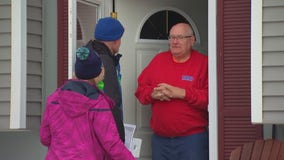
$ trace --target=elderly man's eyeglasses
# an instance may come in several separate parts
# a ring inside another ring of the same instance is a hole
[[[175,40],[173,39],[180,40],[181,40],[192,37],[192,35],[185,36],[181,35],[177,35],[179,36],[169,36],[168,39],[171,40]]]

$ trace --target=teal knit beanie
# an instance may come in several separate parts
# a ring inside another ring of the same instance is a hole
[[[87,80],[97,77],[101,72],[102,70],[102,62],[98,54],[94,51],[86,47],[81,47],[76,50],[76,55],[75,70],[75,74],[77,78]]]

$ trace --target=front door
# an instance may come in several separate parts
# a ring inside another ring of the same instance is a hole
[[[197,40],[195,48],[201,52],[207,55],[207,30],[208,24],[207,12],[208,4],[207,0],[195,1],[182,0],[170,1],[154,1],[148,0],[144,1],[134,0],[125,0],[121,1],[116,1],[117,17],[125,27],[125,32],[123,36],[121,45],[120,52],[123,55],[121,60],[122,84],[124,111],[124,119],[125,123],[136,124],[136,131],[134,137],[142,139],[142,144],[140,156],[140,160],[151,160],[151,138],[152,132],[149,127],[149,123],[151,115],[151,107],[141,105],[135,97],[134,95],[137,85],[137,78],[143,69],[156,54],[162,51],[168,50],[168,42],[167,38],[168,34],[168,28],[170,25],[166,22],[173,21],[170,14],[177,14],[179,18],[182,17],[188,21],[193,27]]]

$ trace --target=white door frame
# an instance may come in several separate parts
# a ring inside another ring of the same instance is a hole
[[[209,103],[208,107],[209,115],[209,154],[210,160],[218,160],[218,108],[217,97],[218,93],[217,86],[217,0],[208,0],[208,48],[209,70]]]
[[[208,0],[208,47],[209,69],[209,103],[208,107],[209,113],[209,154],[210,160],[218,160],[218,113],[217,92],[218,94],[217,85],[217,0]],[[76,9],[76,0],[69,0],[69,45],[68,43],[69,49],[69,62],[73,62],[72,58],[72,54],[76,48],[76,24]],[[110,13],[111,4],[113,4],[108,1],[102,4],[101,16],[103,16],[107,13]],[[69,76],[72,76],[72,64],[69,63]]]
[[[101,17],[109,16],[112,8],[112,1],[110,0],[102,0],[104,1],[96,0],[68,0],[68,45],[68,78],[72,78],[73,74],[73,66],[74,58],[73,54],[75,53],[77,45],[77,3],[78,1],[84,3],[89,3],[98,5],[99,13],[98,17],[100,18]]]

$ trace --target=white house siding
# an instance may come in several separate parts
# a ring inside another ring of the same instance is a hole
[[[0,129],[9,127],[9,123],[10,103],[10,93],[11,85],[10,87],[11,71],[11,19],[11,4],[10,0],[1,0],[0,3],[0,12],[1,10],[0,19],[0,71]]]
[[[263,44],[263,50],[262,54],[263,58],[262,62],[263,74],[263,123],[284,124],[284,61],[284,4],[284,0],[277,0],[273,1],[269,0],[263,0],[263,36],[262,40]]]

